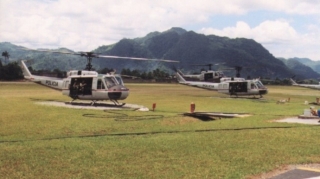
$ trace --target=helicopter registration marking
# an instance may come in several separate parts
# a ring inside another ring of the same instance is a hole
[[[58,82],[46,80],[45,84],[46,82],[46,85],[51,86],[58,86]]]

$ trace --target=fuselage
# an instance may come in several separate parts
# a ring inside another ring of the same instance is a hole
[[[68,78],[63,79],[62,88],[62,94],[69,96],[74,99],[91,100],[122,100],[127,98],[129,94],[129,89],[125,87],[122,80],[120,76],[107,74],[105,75],[98,74],[97,72],[91,71],[70,71],[68,74]]]
[[[268,93],[267,88],[258,80],[245,80],[243,81],[229,81],[223,82],[218,85],[218,92],[227,94],[232,95],[238,96],[245,95],[259,95],[261,96]]]
[[[206,89],[210,90],[214,90],[217,91],[218,89],[218,87],[219,83],[202,82],[195,81],[188,81],[184,82],[180,82],[180,84],[182,84],[195,87]]]
[[[260,80],[254,79],[256,80],[246,80],[242,78],[230,78],[224,77],[226,78],[221,78],[222,82],[218,83],[208,82],[192,81],[188,81],[184,79],[181,74],[177,72],[176,75],[178,82],[185,85],[206,89],[218,91],[220,93],[221,93],[238,96],[245,95],[260,95],[262,98],[262,95],[269,93],[268,92],[267,88],[262,84]]]

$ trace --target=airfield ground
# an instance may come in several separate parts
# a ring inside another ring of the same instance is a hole
[[[43,105],[53,106],[78,109],[100,110],[126,110],[130,109],[137,110],[146,111],[150,111],[150,109],[144,106],[136,104],[125,104],[125,105],[121,107],[117,106],[114,106],[112,102],[100,102],[96,105],[92,105],[86,101],[87,102],[72,102],[74,103],[69,102],[49,101],[44,101],[40,102],[36,102],[36,104]],[[304,124],[311,125],[320,125],[319,118],[317,118],[309,117],[301,118],[298,116],[294,117],[290,117],[282,119],[273,120],[272,122],[294,123]]]
[[[122,102],[139,105],[123,110],[94,110],[83,108],[77,109],[43,105],[44,103],[67,102],[71,100],[60,92],[30,83],[0,83],[0,151],[0,178],[219,178],[269,178],[276,177],[285,172],[303,168],[310,168],[319,171],[320,157],[320,132],[316,118],[308,122],[308,124],[297,123],[302,120],[307,123],[307,120],[295,118],[310,106],[306,102],[314,102],[320,95],[320,91],[290,86],[268,86],[269,93],[264,96],[264,100],[242,99],[233,99],[215,92],[173,84],[128,84],[130,95],[128,99]],[[189,112],[191,103],[196,104],[196,111],[206,111],[230,113],[249,113],[253,115],[242,118],[220,119],[209,121],[204,121],[180,114]],[[153,103],[157,103],[155,111],[137,111],[136,107],[151,108]],[[277,105],[277,100],[291,98],[290,102]]]

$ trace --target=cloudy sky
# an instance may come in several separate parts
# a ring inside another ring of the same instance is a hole
[[[142,37],[150,32],[157,31],[162,32],[174,27],[180,27],[186,30],[208,35],[211,34],[233,38],[241,37],[253,39],[260,43],[276,57],[292,58],[291,57],[309,58],[313,60],[320,60],[320,0],[225,0],[221,1],[215,0],[181,0],[177,1],[169,0],[0,0],[0,42],[9,42],[31,48],[54,48],[65,47],[77,51],[90,51],[102,45],[112,44],[124,38],[131,38]]]

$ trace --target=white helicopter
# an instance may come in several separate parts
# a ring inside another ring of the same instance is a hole
[[[115,105],[120,106],[124,105],[125,103],[120,104],[117,100],[123,100],[127,98],[129,94],[129,89],[125,87],[121,76],[113,73],[103,74],[99,74],[94,71],[90,71],[92,67],[91,62],[93,58],[113,58],[120,59],[143,60],[147,61],[168,62],[173,62],[177,63],[179,61],[169,60],[150,59],[144,58],[112,56],[94,54],[93,52],[80,52],[74,53],[54,51],[40,50],[32,50],[34,51],[41,51],[53,53],[60,53],[76,55],[87,57],[87,61],[86,70],[75,70],[67,72],[67,78],[62,79],[60,78],[49,77],[32,75],[23,60],[21,62],[21,67],[23,71],[24,78],[36,83],[58,90],[61,90],[63,95],[67,95],[73,99],[72,102],[77,99],[84,100],[91,100],[93,105],[97,101],[104,100],[108,100],[112,101]],[[32,49],[24,49],[26,50],[30,50]]]
[[[306,84],[299,84],[295,82],[291,77],[290,80],[293,86],[297,86],[309,88],[313,89],[317,89],[320,90],[320,82],[318,85]]]
[[[252,80],[246,80],[243,78],[239,78],[235,79],[231,78],[221,78],[222,81],[219,83],[206,82],[192,81],[186,81],[179,72],[176,72],[176,76],[179,83],[182,84],[195,87],[211,90],[214,90],[220,93],[227,94],[231,96],[233,95],[237,97],[240,96],[260,95],[260,98],[264,97],[261,95],[267,94],[268,91],[266,87],[262,84],[260,80],[256,79]]]

